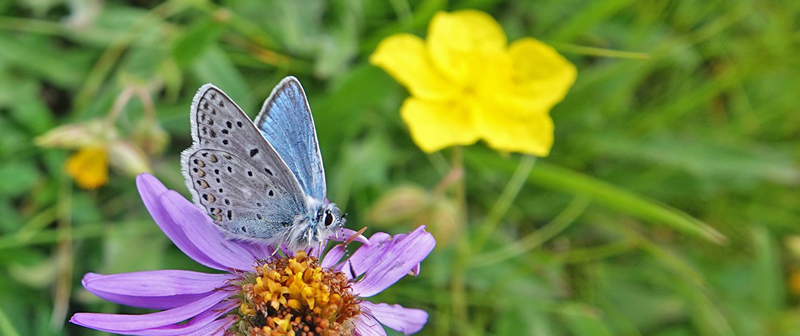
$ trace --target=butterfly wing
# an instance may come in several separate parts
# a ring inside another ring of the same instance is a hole
[[[296,78],[291,76],[285,78],[279,83],[265,102],[261,111],[254,122],[263,135],[275,149],[294,174],[306,194],[320,201],[324,199],[326,194],[326,186],[323,166],[313,119],[304,90]]]
[[[306,199],[299,184],[291,170],[243,112],[228,96],[210,83],[200,88],[193,101],[191,115],[193,146],[182,153],[182,160],[187,186],[192,194],[194,202],[207,210],[216,223],[237,237],[267,240],[276,240],[285,227],[290,225],[296,216],[306,211]]]

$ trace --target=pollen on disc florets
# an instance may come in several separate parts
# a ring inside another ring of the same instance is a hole
[[[359,300],[350,289],[348,280],[343,273],[320,267],[317,258],[309,257],[304,251],[300,251],[292,258],[285,258],[274,260],[256,268],[255,272],[243,275],[241,282],[241,304],[239,308],[239,321],[231,327],[231,331],[240,336],[266,336],[279,335],[302,336],[323,335],[327,336],[344,335],[352,335],[353,328],[351,319],[360,313]]]

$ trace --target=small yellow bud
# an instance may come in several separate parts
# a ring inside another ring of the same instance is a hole
[[[163,153],[169,142],[169,134],[163,130],[163,128],[156,122],[150,122],[142,121],[136,126],[131,135],[135,144],[145,152],[150,155],[157,155]]]
[[[38,137],[34,140],[35,144],[42,147],[72,149],[79,149],[87,147],[99,147],[103,145],[106,140],[115,136],[115,130],[109,129],[103,121],[98,119],[87,122],[67,124],[52,129]]]
[[[410,220],[415,217],[428,206],[431,198],[427,191],[415,185],[409,185],[396,188],[385,193],[370,209],[368,213],[368,219],[372,222],[377,224],[386,226]]]
[[[148,158],[141,149],[128,142],[122,141],[112,141],[108,146],[110,165],[119,171],[130,176],[135,176],[141,173],[151,171]]]
[[[419,219],[427,224],[430,231],[437,240],[437,246],[443,247],[449,244],[454,234],[460,230],[463,225],[459,214],[458,207],[452,199],[443,198],[436,201],[428,214],[427,220]]]

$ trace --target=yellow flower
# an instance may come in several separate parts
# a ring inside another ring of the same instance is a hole
[[[67,159],[66,168],[67,174],[73,178],[79,186],[85,189],[95,189],[107,183],[108,177],[108,156],[105,148],[99,147],[87,147],[80,150]]]
[[[402,105],[400,112],[410,131],[414,141],[424,151],[433,152],[452,145],[469,145],[482,138],[490,146],[499,150],[547,156],[553,143],[553,124],[548,111],[563,98],[576,77],[576,68],[549,46],[532,38],[524,38],[507,45],[507,39],[500,25],[488,14],[474,10],[464,10],[451,13],[439,12],[433,18],[429,27],[427,40],[408,34],[397,34],[384,39],[370,58],[371,63],[382,68],[408,89],[411,95]]]

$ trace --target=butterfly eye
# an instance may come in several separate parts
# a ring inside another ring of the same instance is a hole
[[[326,211],[325,215],[324,222],[325,227],[329,227],[333,224],[334,218],[333,218],[334,216],[329,212],[331,211]]]

